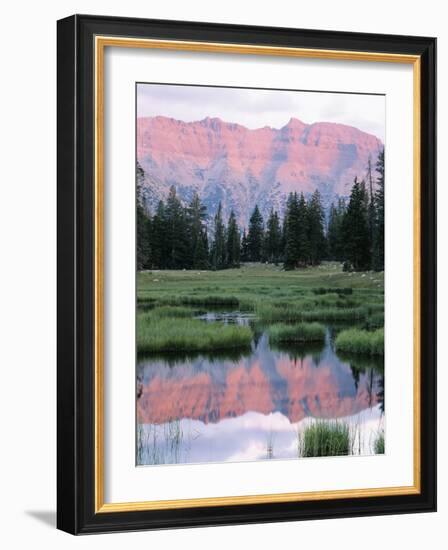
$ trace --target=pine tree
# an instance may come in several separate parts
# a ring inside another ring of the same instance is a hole
[[[213,241],[210,254],[211,258],[211,264],[213,269],[222,269],[226,267],[226,248],[225,227],[222,218],[222,206],[220,201],[217,212],[214,218]]]
[[[326,252],[326,242],[324,230],[324,213],[321,202],[321,197],[319,191],[315,190],[307,206],[308,222],[309,263],[312,265],[319,265]]]
[[[147,269],[151,267],[151,220],[149,215],[146,211],[143,198],[143,193],[144,171],[137,161],[136,172],[136,242],[136,256],[137,270]]]
[[[208,244],[206,227],[205,223],[206,217],[206,207],[202,204],[198,194],[195,193],[187,209],[188,236],[189,242],[189,254],[191,258],[190,264],[192,268],[199,269],[207,269],[208,265]]]
[[[152,254],[152,266],[156,269],[164,269],[167,265],[167,258],[166,225],[165,206],[163,201],[159,201],[158,206],[152,220],[151,244]]]
[[[345,202],[343,198],[339,198],[337,207],[332,203],[330,210],[327,235],[328,255],[329,260],[344,261],[344,242],[342,232],[342,228],[345,211]]]
[[[339,232],[338,230],[339,236],[337,246],[337,259],[341,262],[344,258],[344,247],[345,247],[343,231],[343,221],[346,214],[347,207],[345,198],[339,198],[337,207],[339,224]]]
[[[369,194],[368,207],[368,214],[369,236],[371,248],[370,253],[372,259],[373,253],[373,246],[375,234],[376,218],[375,198],[373,188],[372,167],[370,154],[368,160],[367,174],[368,190]]]
[[[148,250],[149,246],[147,232],[149,221],[141,205],[137,202],[136,213],[136,217],[137,221],[136,226],[136,236],[137,240],[136,249],[137,247],[136,254],[137,270],[141,270],[146,268],[149,260]]]
[[[227,267],[234,268],[240,266],[240,234],[235,215],[232,209],[229,217],[227,229],[226,252],[226,263]]]
[[[194,263],[192,267],[199,269],[207,269],[210,267],[209,260],[209,252],[208,237],[206,228],[203,228],[200,235],[200,238],[197,243],[197,247],[194,253]]]
[[[271,208],[265,229],[263,219],[257,204],[251,214],[248,231],[241,235],[234,212],[230,213],[227,230],[223,221],[222,206],[220,202],[213,222],[211,246],[209,248],[206,218],[206,209],[198,195],[194,195],[188,206],[184,207],[172,186],[166,202],[160,201],[152,218],[146,207],[143,194],[144,173],[138,162],[136,169],[137,180],[136,201],[136,226],[137,236],[136,251],[137,269],[220,269],[228,267],[239,267],[241,261],[263,261],[274,262],[283,261],[285,269],[293,269],[318,264],[325,258],[344,262],[345,267],[359,271],[371,269],[384,270],[384,149],[379,155],[376,166],[377,178],[375,192],[368,168],[368,184],[355,178],[348,204],[341,198],[330,207],[327,231],[320,193],[317,189],[307,202],[303,194],[289,193],[282,228],[278,213]]]
[[[298,200],[297,223],[297,231],[296,236],[298,251],[298,265],[304,267],[310,263],[311,252],[310,239],[310,222],[309,209],[304,196],[302,192]]]
[[[272,209],[267,222],[266,229],[264,249],[265,251],[265,257],[268,262],[277,264],[281,256],[281,245],[282,237],[279,217],[277,212]]]
[[[241,240],[241,245],[240,258],[242,262],[246,262],[249,261],[248,243],[247,238],[246,230],[244,228],[243,233]]]
[[[355,271],[361,271],[368,270],[371,264],[370,243],[370,235],[368,217],[368,195],[364,181],[359,182],[356,177],[351,191],[350,198],[343,224],[343,235],[345,243],[345,256]]]
[[[249,222],[249,228],[247,237],[247,241],[249,260],[253,262],[259,262],[262,258],[262,250],[264,234],[264,227],[263,218],[259,210],[258,205],[256,205],[251,215]]]
[[[191,258],[189,255],[188,236],[187,229],[188,227],[186,213],[176,193],[175,187],[171,186],[166,203],[165,212],[166,223],[167,263],[168,269],[176,269],[191,267]]]
[[[300,244],[298,238],[300,234],[300,224],[299,203],[297,193],[295,192],[289,194],[287,201],[284,223],[284,232],[285,246],[284,265],[285,269],[293,269],[298,266],[300,255]]]
[[[331,260],[337,260],[337,252],[339,236],[339,225],[338,212],[333,202],[331,205],[329,213],[327,234],[328,250],[328,258]]]
[[[377,160],[376,169],[378,176],[376,181],[377,187],[374,198],[375,208],[375,225],[372,250],[372,268],[376,271],[384,271],[384,218],[385,220],[384,199],[385,171],[384,156],[384,148],[380,152]]]

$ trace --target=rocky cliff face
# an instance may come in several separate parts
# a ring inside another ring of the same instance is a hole
[[[238,124],[225,122],[217,118],[206,118],[200,121],[189,123],[160,116],[137,119],[137,158],[145,173],[144,190],[145,200],[153,209],[159,200],[166,197],[170,186],[174,184],[181,198],[187,202],[197,191],[211,215],[215,213],[218,203],[222,202],[225,216],[234,210],[241,225],[245,226],[256,202],[265,216],[272,207],[283,211],[287,196],[292,191],[311,193],[317,188],[322,194],[327,205],[338,196],[345,196],[349,194],[354,177],[364,178],[369,156],[374,164],[382,145],[379,139],[356,128],[340,124],[321,122],[308,125],[294,118],[280,129],[266,127],[252,130]]]

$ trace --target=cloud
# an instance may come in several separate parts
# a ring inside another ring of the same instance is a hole
[[[325,92],[247,89],[201,86],[139,83],[137,89],[137,116],[167,116],[188,122],[202,119],[206,117],[218,117],[228,122],[236,122],[250,128],[268,126],[279,128],[285,125],[291,117],[297,118],[306,123],[321,122],[335,122],[350,125],[377,136],[384,142],[385,134],[385,96],[379,95],[353,94]]]

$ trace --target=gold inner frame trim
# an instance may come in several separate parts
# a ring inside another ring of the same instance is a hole
[[[419,494],[421,490],[421,474],[420,371],[421,367],[420,334],[421,303],[420,299],[421,257],[421,172],[420,168],[421,140],[420,120],[421,114],[420,87],[421,83],[420,56],[370,52],[314,49],[187,41],[127,38],[111,36],[96,36],[94,44],[95,66],[95,258],[95,292],[94,394],[95,398],[94,446],[95,450],[94,482],[95,488],[94,505],[95,513],[101,513],[190,508],[199,507],[308,501]],[[137,48],[214,53],[295,57],[304,58],[413,64],[413,222],[414,232],[413,299],[414,342],[413,357],[413,444],[413,485],[406,486],[252,495],[169,500],[110,503],[104,503],[104,52],[106,47]]]

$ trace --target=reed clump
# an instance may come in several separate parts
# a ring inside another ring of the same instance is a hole
[[[317,420],[305,428],[303,432],[299,436],[299,455],[302,457],[313,457],[342,456],[350,454],[351,445],[350,438],[350,431],[349,427],[346,423],[338,421]]]
[[[375,439],[374,444],[374,453],[377,454],[384,454],[385,452],[385,440],[384,431],[380,431],[382,432],[379,432]]]
[[[252,332],[249,326],[227,325],[220,323],[208,323],[195,319],[177,318],[173,317],[157,318],[144,314],[139,317],[137,324],[137,348],[139,353],[191,351],[200,351],[221,350],[229,348],[249,347],[252,340]]]
[[[336,338],[335,343],[336,350],[351,353],[355,353],[369,355],[384,355],[384,329],[381,328],[374,331],[370,331],[352,328],[340,332]]]
[[[323,342],[325,338],[325,327],[321,324],[316,322],[314,323],[302,323],[290,325],[282,324],[275,324],[269,327],[268,332],[270,341],[274,342]]]

